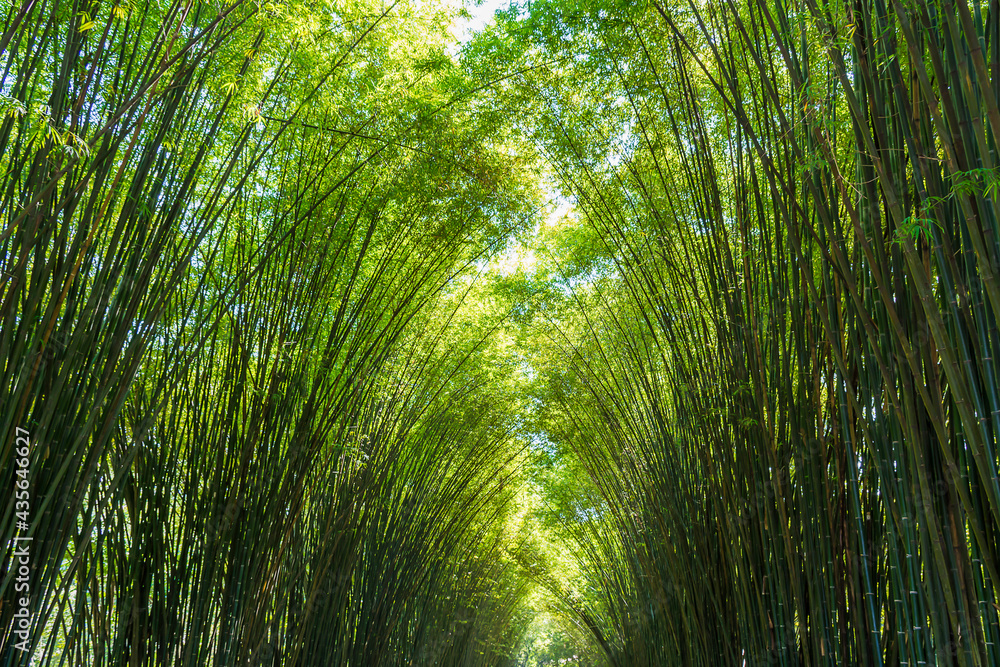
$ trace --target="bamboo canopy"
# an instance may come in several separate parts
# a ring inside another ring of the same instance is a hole
[[[475,35],[455,44],[458,4],[412,1],[15,0],[0,5],[0,478],[10,491],[0,511],[0,665],[343,666],[1000,665],[1000,330],[1000,165],[1000,4],[965,0],[705,0],[540,0],[503,7]]]

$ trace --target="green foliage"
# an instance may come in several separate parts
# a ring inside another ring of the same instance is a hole
[[[0,39],[0,271],[0,473],[13,480],[15,429],[31,432],[31,653],[13,650],[15,501],[0,516],[2,665],[444,665],[995,664],[1000,643],[997,329],[1000,183],[996,67],[1000,16],[973,3],[694,2],[555,0],[511,4],[454,56],[450,23],[463,10],[437,2],[70,2],[3,3]]]
[[[526,128],[557,178],[559,194],[576,205],[571,229],[539,233],[536,243],[568,276],[565,303],[531,322],[537,440],[548,444],[537,465],[550,509],[542,525],[572,554],[585,585],[575,601],[545,568],[532,570],[613,664],[989,664],[998,645],[996,532],[1000,519],[996,409],[995,341],[997,231],[995,149],[997,110],[988,36],[999,19],[963,2],[946,6],[807,3],[651,3],[620,7],[552,1],[511,12],[469,52],[481,65],[512,56]]]
[[[507,664],[516,652],[525,585],[506,553],[522,454],[516,437],[518,400],[494,332],[504,315],[468,298],[475,268],[525,227],[535,206],[524,163],[509,158],[511,132],[502,117],[484,114],[466,74],[446,54],[449,9],[418,3],[290,3],[73,5],[58,1],[30,6],[10,29],[0,118],[3,243],[4,434],[26,427],[37,444],[31,463],[33,551],[31,653],[13,650],[13,606],[2,605],[2,664],[188,665],[361,664]],[[7,549],[0,592],[7,601],[15,583]],[[16,530],[10,511],[0,523],[6,545]]]

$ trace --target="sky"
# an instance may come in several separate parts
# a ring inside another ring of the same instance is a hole
[[[496,10],[503,8],[510,4],[510,0],[484,0],[476,7],[476,0],[467,0],[466,7],[472,18],[456,20],[455,33],[456,38],[460,44],[464,44],[477,32],[490,23]]]

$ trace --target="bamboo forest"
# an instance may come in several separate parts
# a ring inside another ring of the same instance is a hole
[[[0,667],[546,667],[1000,665],[1000,0],[0,0]]]

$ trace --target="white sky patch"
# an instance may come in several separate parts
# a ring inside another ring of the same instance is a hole
[[[537,261],[534,250],[530,248],[526,248],[519,243],[511,245],[507,250],[496,262],[496,266],[498,273],[505,277],[509,276],[519,271],[523,272],[527,274],[533,272]]]
[[[566,218],[573,209],[573,204],[568,200],[558,195],[554,195],[554,205],[546,217],[544,223],[545,227],[554,227],[563,224]]]
[[[477,6],[474,0],[469,0],[464,4],[471,17],[470,19],[457,18],[452,26],[452,34],[457,41],[456,50],[469,41],[476,33],[481,31],[491,22],[496,11],[506,7],[511,0],[484,0]]]
[[[502,254],[492,260],[493,269],[502,276],[507,277],[519,271],[529,275],[534,272],[538,259],[534,248],[519,242],[512,242]],[[572,202],[555,193],[551,197],[545,217],[535,226],[534,235],[538,234],[542,227],[556,227],[568,223],[569,217],[574,208]]]

